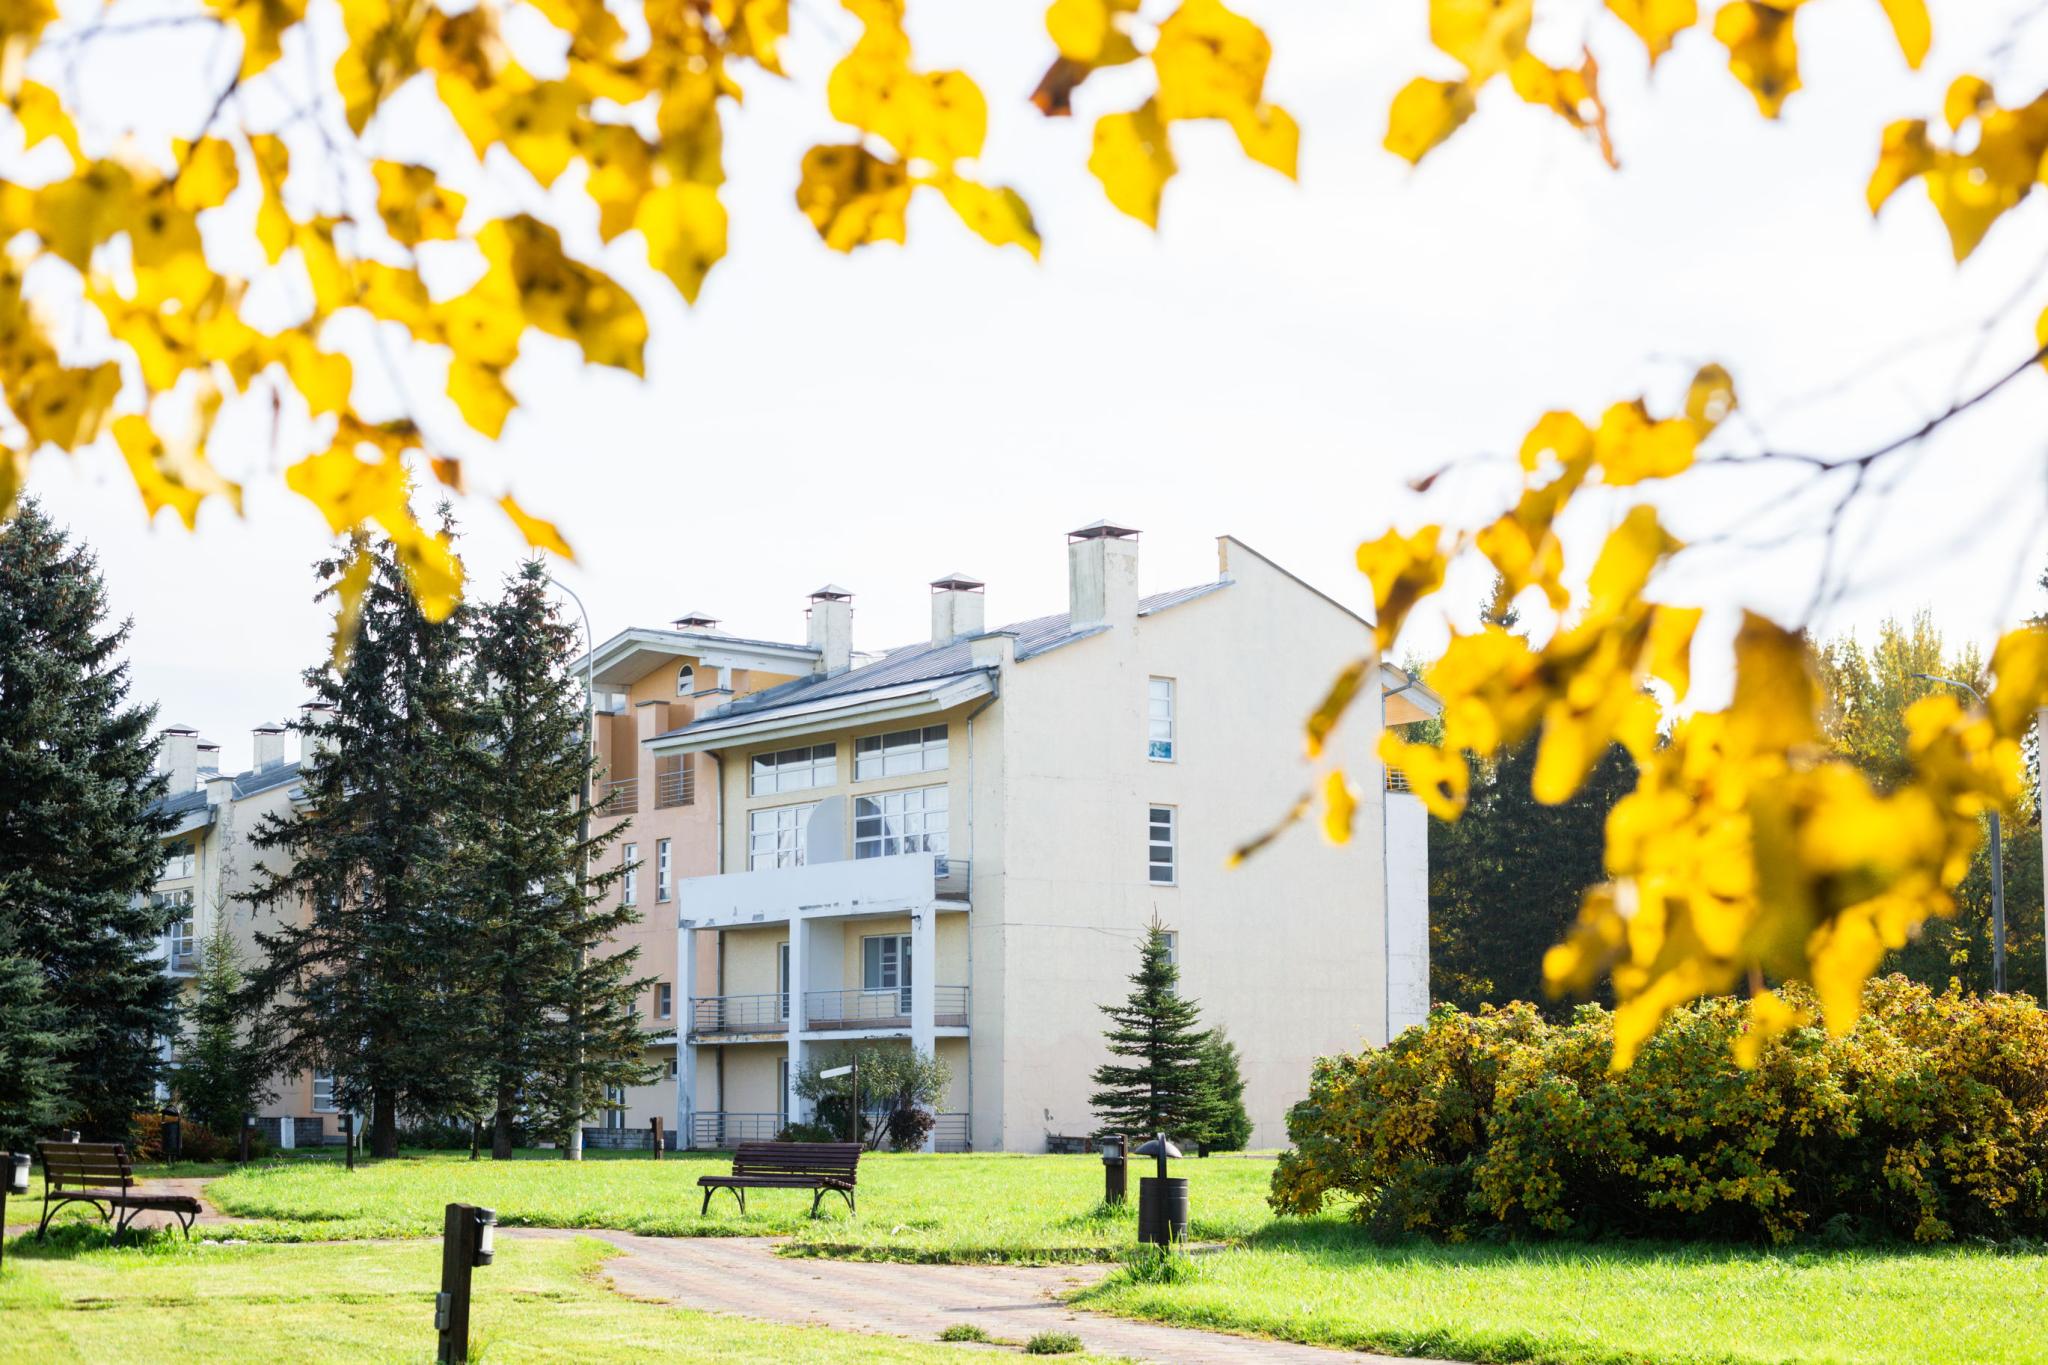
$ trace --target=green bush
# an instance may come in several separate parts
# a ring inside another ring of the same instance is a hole
[[[1027,1341],[1024,1347],[1024,1353],[1038,1355],[1071,1354],[1082,1352],[1083,1344],[1078,1335],[1068,1332],[1049,1331],[1036,1334]]]
[[[938,1334],[938,1339],[943,1342],[991,1343],[993,1339],[987,1331],[976,1324],[968,1323],[956,1323],[948,1326]]]
[[[1832,1039],[1816,1027],[1798,1028],[1764,1046],[1753,1070],[1736,1066],[1730,1045],[1750,1023],[1746,1004],[1720,997],[1676,1010],[1626,1072],[1611,1072],[1612,1015],[1595,1005],[1581,1008],[1569,1024],[1549,1025],[1526,1003],[1469,1016],[1443,1007],[1381,1051],[1319,1060],[1307,1096],[1287,1117],[1292,1145],[1276,1169],[1269,1202],[1282,1214],[1310,1215],[1332,1199],[1352,1201],[1354,1216],[1386,1235],[1419,1232],[1456,1241],[1485,1233],[1770,1238],[1855,1227],[1927,1241],[2048,1235],[2048,1020],[2029,998],[1941,995],[1896,975],[1868,985],[1863,1018],[1849,1035]],[[1791,987],[1781,994],[1816,1016],[1811,998]]]

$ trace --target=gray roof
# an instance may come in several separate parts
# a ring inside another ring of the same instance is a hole
[[[232,777],[232,797],[237,800],[275,788],[297,778],[300,772],[300,762],[290,761],[265,769],[251,769]],[[156,808],[169,815],[178,816],[206,809],[208,802],[208,795],[204,785],[189,791],[170,794],[155,803]]]
[[[969,640],[959,639],[941,647],[923,643],[888,649],[877,661],[830,676],[801,678],[739,698],[699,718],[698,724],[767,712],[788,706],[908,683],[937,680],[986,668],[973,660]],[[1100,624],[1073,630],[1068,612],[1008,624],[985,633],[1015,635],[1015,656],[1019,661],[1109,629]],[[1225,580],[1163,592],[1140,600],[1139,615],[1150,615],[1229,586]]]

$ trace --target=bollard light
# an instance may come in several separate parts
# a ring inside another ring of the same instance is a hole
[[[7,1192],[12,1195],[19,1196],[28,1194],[31,1159],[29,1154],[17,1153],[7,1156]]]
[[[491,1265],[494,1257],[494,1235],[498,1220],[494,1209],[476,1208],[474,1214],[477,1225],[473,1265],[481,1267]]]
[[[1126,1154],[1126,1139],[1120,1135],[1103,1138],[1100,1143],[1101,1158],[1105,1169],[1104,1203],[1114,1205],[1123,1204],[1127,1195],[1128,1168]]]

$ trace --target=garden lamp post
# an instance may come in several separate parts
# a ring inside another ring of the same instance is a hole
[[[27,1153],[9,1153],[4,1155],[4,1180],[0,1180],[0,1258],[4,1258],[4,1231],[6,1202],[9,1196],[25,1196],[28,1192],[30,1157]]]
[[[587,609],[573,589],[550,575],[548,581],[567,595],[576,606],[583,620],[585,639],[585,687],[583,748],[586,755],[592,753],[594,742],[594,635]],[[588,847],[590,820],[589,782],[580,783],[578,840],[580,849],[575,918],[581,922],[585,886],[588,879]],[[580,1105],[582,1077],[582,1027],[579,1005],[573,1005],[576,1016],[572,1021],[574,1032],[570,1071],[571,1100]],[[583,1156],[583,1118],[579,1112],[573,1120],[564,1153],[566,1159],[579,1162]],[[580,935],[575,957],[575,967],[580,980],[584,965]]]
[[[2000,816],[1995,808],[1990,811],[1991,869],[1993,917],[1993,991],[2002,994],[2006,989],[2005,956],[2005,923],[2001,833]],[[1914,678],[1957,688],[1968,693],[1980,706],[1985,700],[1975,687],[1966,682],[1925,673],[1915,673]]]
[[[1105,1170],[1104,1204],[1121,1205],[1126,1201],[1128,1166],[1126,1156],[1127,1139],[1121,1134],[1103,1137],[1100,1142],[1100,1154]]]
[[[445,1209],[441,1289],[435,1302],[435,1324],[438,1335],[437,1365],[461,1365],[469,1356],[469,1323],[473,1268],[490,1265],[494,1258],[494,1235],[497,1218],[495,1210],[451,1202]]]

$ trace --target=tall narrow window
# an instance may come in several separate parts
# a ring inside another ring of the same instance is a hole
[[[638,849],[637,843],[627,843],[623,845],[622,856],[624,871],[622,886],[622,902],[629,907],[637,903]]]
[[[689,754],[664,754],[656,756],[656,808],[669,808],[694,804],[694,756]]]
[[[667,982],[657,982],[654,989],[654,1010],[656,1019],[671,1019],[673,1012],[673,985]]]
[[[912,963],[911,958],[912,939],[908,934],[863,937],[863,991],[896,994],[896,1011],[907,1015],[911,1008]]]
[[[749,867],[753,870],[768,868],[803,866],[806,860],[807,826],[817,804],[808,804],[761,809],[749,812]]]
[[[1172,886],[1177,880],[1177,808],[1169,806],[1150,806],[1148,818],[1148,875],[1151,883]]]
[[[1172,678],[1151,677],[1148,686],[1148,717],[1149,731],[1147,755],[1151,760],[1169,762],[1175,760],[1175,682]]]
[[[688,696],[694,692],[694,671],[692,666],[684,665],[678,670],[676,692],[678,696]]]
[[[667,902],[671,899],[672,881],[671,840],[666,837],[657,841],[656,878],[656,892],[657,902]]]
[[[777,989],[779,996],[779,1018],[786,1021],[790,1016],[791,1011],[790,990],[790,945],[786,941],[777,945]]]
[[[313,1070],[312,1075],[312,1109],[317,1113],[330,1113],[336,1111],[335,1092],[335,1078],[331,1071]]]

